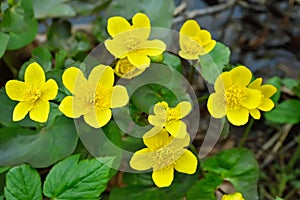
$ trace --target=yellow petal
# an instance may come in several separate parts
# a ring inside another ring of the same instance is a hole
[[[241,193],[236,192],[236,193],[225,195],[222,196],[222,200],[244,200],[244,199]]]
[[[166,49],[166,45],[163,41],[159,40],[155,39],[157,40],[145,40],[141,45],[143,49],[141,49],[142,53],[149,56],[157,56],[163,53]]]
[[[263,78],[262,80],[262,78],[258,78],[256,79],[252,82],[250,83],[248,87],[254,89],[259,89],[262,83]]]
[[[56,96],[58,92],[58,86],[55,80],[51,79],[49,79],[43,86],[42,91],[41,100],[47,101],[45,100],[51,100],[55,99]]]
[[[98,128],[102,127],[108,123],[111,118],[112,114],[111,110],[110,109],[107,109],[103,110],[96,110],[95,112],[91,112],[84,115],[84,119],[86,123],[90,125],[91,127]]]
[[[196,157],[193,153],[188,150],[185,150],[183,154],[184,155],[181,155],[179,159],[175,162],[175,167],[174,165],[175,170],[182,173],[191,174],[195,173],[197,168],[197,163],[198,161]]]
[[[126,35],[122,34],[118,34],[112,41],[111,39],[107,39],[104,43],[106,48],[111,54],[117,58],[124,58],[129,52],[129,51],[126,47],[125,40],[126,42],[127,38]]]
[[[246,124],[248,122],[249,114],[249,110],[248,110],[245,108],[241,108],[237,110],[227,110],[227,115],[228,121],[234,125],[239,126]]]
[[[107,87],[109,88],[113,86],[114,80],[114,70],[109,66],[101,65],[97,65],[99,66],[94,67],[91,72],[88,78],[88,81],[91,87]]]
[[[26,83],[33,86],[39,86],[45,82],[45,74],[43,69],[37,62],[33,62],[35,63],[31,63],[26,69],[25,72],[25,78],[24,76],[25,83]]]
[[[217,94],[218,93],[223,94],[226,88],[227,88],[231,87],[233,83],[229,72],[223,72],[222,74],[218,76],[215,82],[214,88]]]
[[[36,101],[34,104],[33,108],[29,111],[29,115],[30,119],[31,119],[38,122],[43,123],[47,121],[50,109],[50,103],[47,101]]]
[[[268,111],[272,110],[274,106],[274,102],[270,99],[268,98],[264,98],[258,108],[263,111]]]
[[[181,149],[185,150],[183,148],[188,146],[190,142],[190,138],[189,134],[187,134],[182,138],[175,138],[171,137],[172,140],[170,141],[169,145],[172,146],[173,149]]]
[[[186,124],[180,120],[178,120],[173,122],[165,124],[165,129],[175,138],[183,138],[189,133],[187,133]]]
[[[218,93],[214,93],[210,95],[207,102],[207,106],[208,110],[212,117],[217,118],[221,118],[225,116],[226,115],[226,111],[225,104],[223,102],[225,101],[224,97],[217,94]]]
[[[151,29],[150,21],[148,17],[144,14],[142,13],[138,13],[134,15],[132,19],[132,29],[139,29],[139,30],[138,34],[139,38],[146,39],[149,37]]]
[[[129,97],[127,91],[125,87],[120,85],[117,85],[113,87],[111,103],[111,108],[115,108],[124,106],[128,103],[129,99]]]
[[[260,119],[261,115],[259,110],[257,109],[254,109],[250,110],[250,115],[255,119]]]
[[[266,84],[268,85],[263,85],[260,87],[260,91],[261,90],[263,95],[268,98],[272,96],[277,92],[277,88],[272,85]]]
[[[161,102],[159,102],[155,104],[154,109],[154,114],[157,115],[166,115],[166,111],[169,107],[167,102],[163,101]]]
[[[185,59],[190,60],[197,60],[199,59],[199,55],[197,54],[193,54],[189,52],[184,49],[183,49],[179,51],[179,56]]]
[[[119,16],[115,16],[108,19],[107,28],[107,30],[110,36],[114,37],[116,35],[123,32],[130,30],[131,25],[129,23],[125,18]]]
[[[258,107],[261,101],[261,92],[258,90],[254,89],[246,88],[247,92],[247,95],[244,100],[240,102],[240,104],[249,109],[253,109]]]
[[[16,80],[11,80],[6,83],[5,88],[7,94],[10,99],[17,101],[23,101],[27,98],[22,94],[29,88],[27,84],[23,82]]]
[[[234,68],[229,72],[232,80],[234,84],[239,84],[241,86],[247,86],[250,82],[252,77],[252,73],[249,69],[244,66],[239,66],[235,68]]]
[[[149,115],[148,117],[148,121],[151,125],[159,127],[164,127],[165,125],[165,118],[161,116],[153,115]]]
[[[186,35],[192,37],[196,35],[200,30],[200,26],[199,25],[195,20],[187,20],[183,25],[180,30],[180,37],[181,35],[181,34]]]
[[[186,101],[181,101],[183,102],[178,103],[175,108],[175,109],[179,114],[180,112],[180,118],[183,118],[188,115],[192,108],[192,106],[190,102]]]
[[[143,141],[146,146],[152,151],[154,151],[168,144],[169,140],[169,136],[168,132],[164,129],[162,129],[158,127],[154,127],[143,136]]]
[[[15,107],[13,113],[13,121],[19,121],[23,119],[24,119],[28,112],[32,109],[33,106],[34,105],[28,102],[19,102]]]
[[[211,40],[211,33],[210,35],[209,31],[205,30],[202,30],[198,31],[196,35],[193,37],[197,37],[201,42],[203,47],[204,46],[207,45]]]
[[[149,57],[147,55],[138,53],[139,52],[133,51],[135,52],[129,52],[127,56],[130,63],[139,68],[142,67],[142,68],[147,67],[150,65],[150,61],[151,61]]]
[[[158,170],[153,171],[152,176],[152,178],[156,186],[157,185],[159,187],[166,187],[170,186],[173,180],[174,176],[174,171],[173,166],[169,166]]]
[[[71,68],[66,69],[62,76],[62,81],[65,87],[73,94],[74,94],[83,90],[87,90],[83,88],[87,86],[87,81],[82,72],[79,68],[73,67],[69,67]]]
[[[151,154],[149,149],[147,148],[145,148],[135,152],[131,158],[130,162],[130,166],[134,169],[137,170],[146,170],[151,168]]]
[[[163,128],[161,127],[154,127],[148,131],[143,135],[143,139],[145,139],[149,138],[154,139],[150,137],[152,137],[159,133]]]
[[[214,40],[210,40],[212,41],[208,41],[210,42],[203,47],[204,49],[205,54],[206,54],[213,50],[216,44],[216,41]]]
[[[77,118],[87,113],[89,109],[88,106],[86,106],[85,102],[82,101],[82,99],[76,97],[70,96],[66,96],[62,101],[59,106],[59,110],[65,115],[68,117],[73,118]]]

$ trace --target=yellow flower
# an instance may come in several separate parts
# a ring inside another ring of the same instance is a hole
[[[274,106],[274,102],[269,98],[272,96],[277,92],[277,88],[272,85],[267,84],[263,85],[261,85],[262,83],[262,78],[258,78],[249,84],[248,88],[256,89],[260,91],[261,91],[261,102],[258,106],[257,108],[250,110],[250,114],[254,119],[258,119],[262,116],[261,115],[259,110],[266,111],[270,111]]]
[[[211,39],[211,35],[208,31],[204,30],[201,30],[201,29],[198,23],[194,20],[187,20],[183,25],[180,30],[180,35],[179,42],[180,48],[179,55],[183,58],[191,60],[194,60],[199,59],[199,56],[204,55],[208,53],[215,47],[216,43],[216,41]]]
[[[150,58],[147,56],[157,56],[161,54],[165,51],[166,47],[165,43],[159,40],[148,40],[150,34],[151,28],[149,19],[146,15],[141,13],[137,13],[132,19],[132,26],[125,18],[118,16],[112,17],[108,19],[108,23],[107,28],[108,32],[113,39],[109,39],[105,41],[105,45],[108,51],[117,58],[121,59],[127,57],[130,63],[132,63],[135,67],[140,68],[147,68],[150,64]]]
[[[245,124],[248,122],[249,114],[250,110],[257,108],[259,106],[261,99],[261,91],[247,87],[251,80],[252,76],[251,71],[244,66],[239,66],[228,72],[224,72],[217,78],[214,86],[215,92],[210,95],[207,104],[208,110],[213,117],[217,118],[221,118],[227,115],[228,120],[234,125],[240,126]]]
[[[222,196],[222,200],[245,200],[242,195],[241,193],[236,192],[236,193],[225,195]]]
[[[133,78],[139,75],[145,71],[145,68],[140,68],[140,69],[136,67],[129,62],[127,58],[123,58],[123,59],[118,60],[116,64],[115,71],[115,72],[118,76],[122,78],[129,79]]]
[[[178,105],[174,108],[169,108],[168,103],[163,101],[156,104],[155,103],[154,110],[154,114],[156,115],[149,115],[148,119],[149,123],[156,127],[164,128],[174,137],[183,138],[187,134],[186,125],[185,123],[180,120],[189,114],[188,113],[191,111],[192,106],[191,105],[188,101],[184,101],[177,104]],[[150,129],[154,132],[155,128],[154,130]]]
[[[50,109],[50,105],[49,100],[53,100],[56,96],[58,91],[58,86],[56,82],[52,79],[46,81],[45,74],[42,68],[37,62],[32,63],[26,68],[24,78],[24,82],[16,80],[11,80],[7,82],[5,86],[7,95],[11,99],[19,102],[14,109],[13,114],[13,121],[19,121],[25,118],[25,117],[29,111],[29,117],[34,121],[43,123],[47,121]]]
[[[110,108],[114,108],[121,107],[127,104],[129,99],[126,88],[123,86],[118,86],[120,85],[113,86],[114,80],[114,74],[113,69],[109,66],[99,65],[93,68],[87,80],[79,69],[75,67],[68,68],[64,73],[62,77],[62,81],[65,86],[74,96],[68,96],[63,99],[58,109],[68,117],[73,118],[78,118],[83,115],[86,123],[95,128],[99,128],[107,124],[111,118],[112,112]]]
[[[144,135],[143,139],[144,143],[147,147],[135,152],[130,161],[130,165],[133,169],[138,170],[144,170],[153,169],[152,178],[155,184],[159,187],[166,187],[170,186],[173,180],[174,174],[174,169],[179,172],[189,174],[195,173],[197,166],[197,159],[195,155],[184,147],[188,146],[190,139],[187,133],[184,138],[180,139],[169,136],[168,132],[164,129],[161,129],[160,132],[154,135]]]

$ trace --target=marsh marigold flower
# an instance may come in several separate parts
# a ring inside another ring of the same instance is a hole
[[[118,60],[115,67],[115,72],[119,77],[127,79],[131,79],[139,75],[145,71],[145,68],[140,69],[136,67],[132,64],[129,62],[127,58],[123,58],[123,59]]]
[[[195,155],[191,152],[184,148],[189,145],[190,138],[188,134],[185,135],[185,137],[180,139],[169,136],[168,132],[164,129],[161,129],[160,132],[154,135],[147,135],[147,137],[143,137],[143,142],[148,147],[135,152],[130,161],[130,165],[133,169],[138,170],[144,170],[153,169],[152,178],[155,184],[159,187],[166,187],[170,186],[173,180],[174,174],[174,169],[179,172],[189,174],[195,173],[197,166],[197,159]]]
[[[58,86],[56,82],[52,79],[46,80],[44,70],[37,62],[32,63],[26,68],[24,78],[24,82],[16,80],[11,80],[6,83],[5,87],[7,95],[11,99],[19,102],[14,109],[13,114],[13,121],[19,121],[25,118],[28,112],[31,120],[38,122],[43,123],[47,121],[50,109],[50,105],[49,100],[53,100],[56,96],[58,91]]]
[[[146,15],[141,13],[138,13],[132,17],[132,26],[125,18],[118,16],[112,17],[108,19],[107,30],[109,34],[113,39],[109,39],[105,41],[105,45],[107,49],[111,54],[117,58],[122,59],[127,57],[130,63],[136,67],[140,69],[147,68],[150,64],[150,58],[147,56],[157,56],[161,54],[165,51],[166,47],[165,43],[162,41],[157,39],[155,40],[148,40],[150,34],[151,28],[149,19]]]
[[[236,193],[225,195],[222,196],[222,200],[245,200],[242,195],[241,193],[236,192]]]
[[[155,103],[154,110],[154,115],[149,115],[148,120],[150,124],[161,129],[162,128],[164,127],[173,137],[183,138],[187,134],[186,125],[181,119],[188,115],[191,110],[192,106],[191,106],[190,102],[187,101],[179,102],[175,108],[170,108],[167,102],[163,101],[156,104]],[[150,130],[152,131],[156,130],[154,129],[155,130]]]
[[[187,20],[183,25],[180,30],[180,35],[179,42],[180,48],[179,55],[183,58],[191,60],[194,60],[199,59],[199,56],[204,55],[208,53],[215,47],[216,43],[216,41],[211,39],[211,34],[206,30],[202,30],[199,25],[195,20]]]
[[[253,82],[249,84],[248,88],[255,89],[261,91],[261,101],[257,108],[250,110],[250,114],[254,119],[258,119],[262,116],[261,115],[259,110],[265,111],[269,111],[273,109],[274,105],[274,102],[269,98],[271,97],[277,92],[277,88],[272,85],[268,84],[262,85],[262,78],[258,78],[253,81]]]
[[[109,66],[99,65],[94,67],[90,73],[88,79],[85,78],[83,73],[78,68],[74,67],[69,68],[63,73],[62,80],[65,87],[74,95],[65,97],[62,101],[59,107],[60,111],[68,117],[73,118],[78,118],[83,115],[85,122],[91,126],[95,128],[99,128],[107,124],[111,118],[112,114],[111,108],[115,108],[125,106],[129,99],[126,88],[119,85],[113,86],[114,82],[114,74],[113,69]]]
[[[227,115],[228,121],[237,126],[246,124],[248,122],[249,114],[250,110],[256,109],[261,102],[261,91],[247,87],[251,81],[252,75],[250,70],[244,66],[239,66],[228,72],[224,72],[217,78],[214,86],[215,92],[210,95],[207,104],[208,110],[213,117],[217,118],[221,118]]]

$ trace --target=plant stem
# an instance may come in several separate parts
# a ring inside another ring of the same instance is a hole
[[[250,120],[244,132],[242,139],[240,141],[238,146],[241,147],[243,147],[245,143],[248,138],[249,132],[250,134],[251,128],[252,128],[254,123],[254,119],[252,118],[250,118]]]
[[[194,77],[195,73],[195,67],[193,66],[189,66],[191,67],[189,76],[188,80],[191,85],[193,82]]]

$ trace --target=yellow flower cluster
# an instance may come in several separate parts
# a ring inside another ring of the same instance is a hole
[[[236,193],[224,195],[222,196],[222,200],[245,200],[242,195],[241,193],[237,192]]]
[[[136,170],[147,170],[151,168],[153,169],[152,178],[155,184],[159,187],[167,187],[171,185],[174,177],[174,169],[179,172],[189,174],[195,173],[197,168],[197,159],[195,155],[184,147],[189,146],[190,137],[187,132],[185,123],[180,120],[187,115],[191,110],[191,104],[186,101],[182,101],[174,108],[170,108],[166,102],[159,102],[154,107],[154,115],[149,115],[148,120],[150,124],[154,125],[154,128],[144,134],[143,141],[147,147],[135,152],[130,161],[130,166]]]
[[[226,114],[228,121],[237,126],[243,125],[247,123],[249,118],[249,114],[256,119],[260,119],[260,111],[270,111],[274,106],[274,104],[270,97],[275,94],[277,90],[274,86],[270,85],[261,85],[263,79],[259,78],[250,83],[252,78],[252,74],[250,70],[244,66],[238,66],[230,71],[221,73],[216,80],[214,86],[215,92],[210,95],[208,100],[207,105],[208,110],[213,117],[218,118],[223,118]]]

